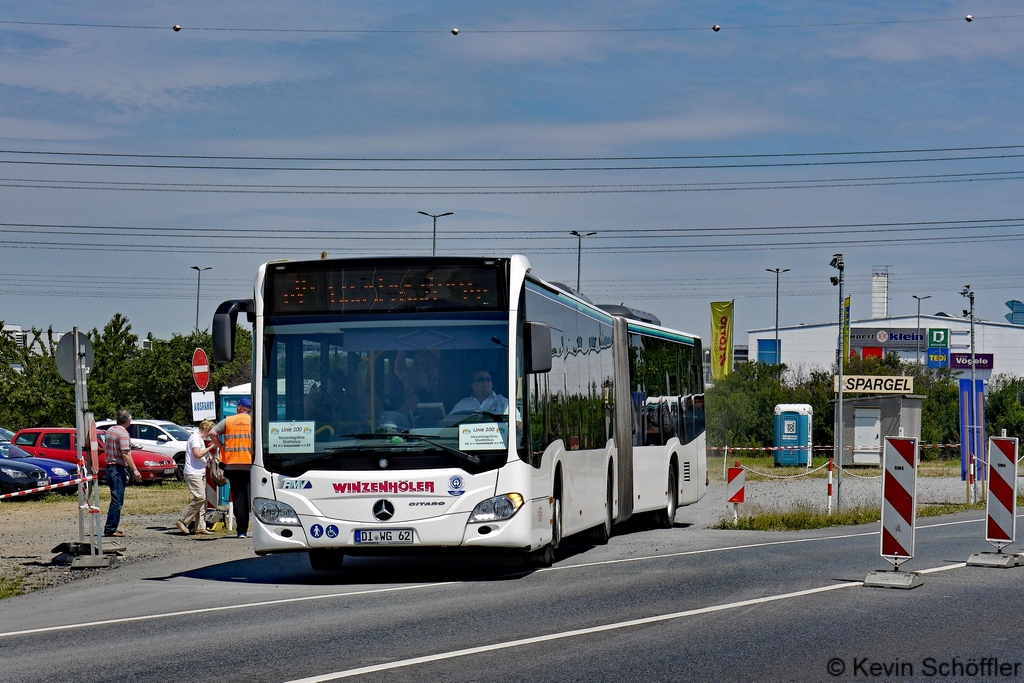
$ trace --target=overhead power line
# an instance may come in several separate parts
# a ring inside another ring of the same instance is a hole
[[[22,179],[0,179],[0,187],[92,191],[158,192],[209,194],[284,195],[338,195],[443,196],[593,194],[627,194],[817,189],[826,188],[939,184],[1017,180],[1024,178],[1024,170],[964,173],[790,180],[672,183],[584,184],[567,185],[443,186],[373,186],[175,183]]]
[[[162,159],[211,160],[353,162],[528,162],[670,160],[783,158],[804,157],[914,154],[1023,149],[1024,145],[990,145],[953,147],[807,152],[724,154],[707,155],[603,156],[523,157],[352,157],[296,156],[214,155],[161,154],[130,153],[0,149],[1,154],[84,157]]]
[[[814,161],[716,164],[678,164],[611,166],[535,166],[531,167],[493,166],[462,167],[458,166],[400,167],[376,166],[266,166],[122,163],[79,161],[51,161],[24,159],[0,159],[0,164],[33,166],[150,169],[314,172],[353,172],[412,173],[435,172],[439,173],[542,172],[628,171],[647,170],[700,170],[851,166],[887,164],[927,163],[957,161],[985,161],[1024,158],[1024,153],[910,158],[904,159],[852,159],[836,161]]]
[[[963,17],[938,17],[911,19],[868,20],[864,21],[729,25],[729,23],[698,26],[652,27],[500,29],[447,28],[397,29],[290,28],[266,27],[194,26],[175,24],[156,25],[146,24],[113,24],[80,22],[0,21],[0,25],[131,30],[158,30],[178,32],[214,32],[292,34],[451,34],[456,36],[464,34],[554,34],[577,33],[583,34],[662,33],[705,31],[710,30],[717,33],[723,30],[767,30],[809,28],[840,28],[912,24],[943,23],[999,19],[1015,19],[1024,17],[1021,13],[998,15],[978,15]]]

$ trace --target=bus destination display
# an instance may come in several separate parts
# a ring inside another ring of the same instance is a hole
[[[504,306],[499,265],[475,264],[471,265],[439,266],[427,265],[374,267],[368,266],[347,267],[339,265],[332,268],[284,266],[268,273],[269,315],[332,313],[383,313],[395,311],[410,312],[468,310],[499,310]]]

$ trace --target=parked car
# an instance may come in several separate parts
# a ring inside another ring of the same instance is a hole
[[[76,432],[75,428],[30,428],[21,430],[15,434],[13,444],[37,457],[51,458],[73,464],[77,463],[76,443],[75,442]],[[158,453],[136,448],[133,442],[132,457],[142,476],[143,482],[158,482],[175,476],[176,467],[173,459]],[[104,477],[106,462],[102,444],[105,432],[97,431],[100,446],[98,460],[100,477]],[[134,478],[129,471],[129,483],[135,483]]]
[[[10,442],[14,436],[15,432],[12,431],[5,428],[0,427],[0,442]]]
[[[131,438],[133,445],[145,450],[162,454],[175,460],[177,468],[176,478],[183,481],[183,470],[188,440],[190,433],[187,429],[171,422],[161,420],[133,419],[127,429]],[[104,420],[97,423],[97,428],[106,428],[114,424],[114,420]]]
[[[136,481],[133,472],[128,471],[128,484],[149,483],[157,483],[175,478],[176,472],[176,465],[173,459],[162,454],[143,449],[137,448],[133,440],[131,454],[134,462],[142,477],[142,482]],[[100,452],[103,453],[106,434],[106,430],[97,430],[97,437],[100,444]]]
[[[45,458],[36,458],[26,451],[8,442],[0,442],[0,465],[10,460],[37,466],[43,469],[50,480],[50,484],[59,484],[71,481],[78,477],[78,466],[63,461]],[[69,493],[78,490],[73,486],[66,486],[54,490],[63,493]]]
[[[0,460],[0,494],[13,493],[47,485],[51,482],[43,469],[38,466],[16,460]],[[27,496],[20,496],[14,499],[24,498]]]

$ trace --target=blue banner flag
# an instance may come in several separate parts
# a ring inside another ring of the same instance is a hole
[[[972,453],[976,462],[980,463],[980,459],[984,457],[985,431],[984,408],[984,381],[980,379],[975,379],[975,390],[972,396],[971,387],[971,380],[961,378],[959,382],[960,445],[961,449],[961,475],[962,481],[967,481],[968,466]],[[977,470],[978,474],[978,480],[983,480],[985,476],[985,469],[979,466]]]

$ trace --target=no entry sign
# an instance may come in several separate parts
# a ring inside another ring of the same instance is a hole
[[[209,364],[206,352],[202,348],[198,348],[193,352],[192,363],[192,368],[194,380],[198,388],[202,391],[206,389],[209,383]]]

